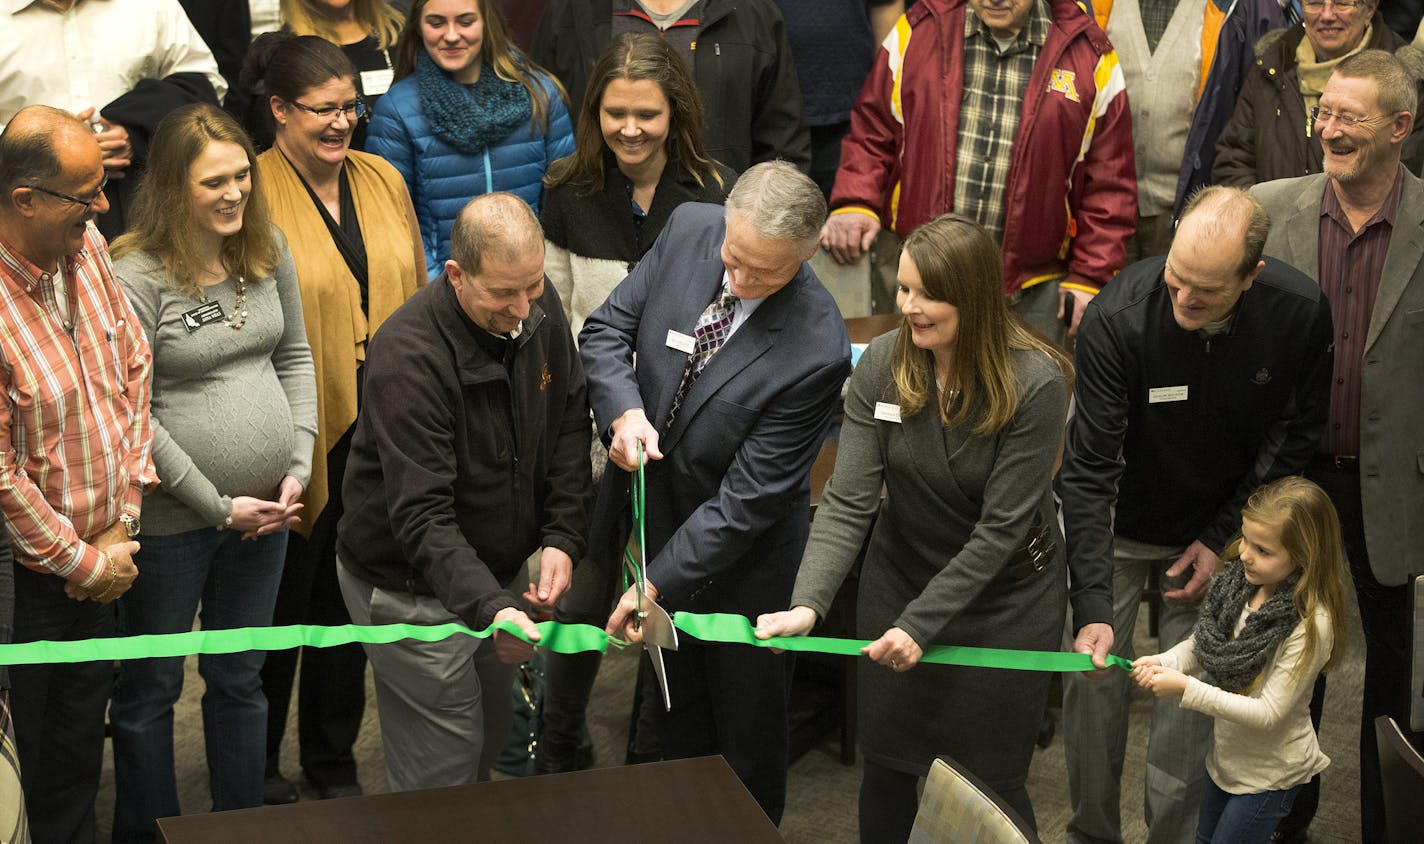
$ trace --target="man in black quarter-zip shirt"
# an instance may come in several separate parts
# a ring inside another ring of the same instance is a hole
[[[1154,571],[1162,578],[1161,651],[1190,636],[1220,553],[1241,525],[1240,509],[1254,488],[1277,477],[1303,473],[1326,422],[1333,351],[1331,311],[1317,284],[1299,271],[1274,259],[1260,259],[1271,221],[1261,204],[1238,188],[1211,187],[1189,202],[1168,255],[1139,262],[1124,270],[1087,309],[1078,338],[1076,398],[1060,480],[1071,583],[1073,651],[1093,654],[1098,665],[1109,651],[1133,659],[1133,629],[1144,581]],[[1065,675],[1065,748],[1075,806],[1068,841],[1104,840],[1099,830],[1119,829],[1119,782],[1127,731],[1127,673],[1116,670],[1106,677]],[[1151,842],[1190,841],[1196,827],[1212,718],[1181,709],[1177,698],[1156,700],[1147,753],[1145,809]]]
[[[343,486],[346,510],[338,526],[338,578],[354,623],[363,624],[460,622],[478,631],[499,620],[511,620],[534,639],[539,635],[510,588],[528,556],[540,551],[540,580],[522,596],[535,607],[552,607],[570,584],[572,560],[584,557],[591,492],[589,412],[583,371],[555,289],[544,281],[542,229],[526,203],[511,194],[495,192],[472,200],[455,221],[443,274],[400,307],[375,334],[366,357],[365,392]],[[528,660],[528,644],[499,632],[487,643],[460,635],[441,642],[364,645],[373,668],[389,784],[395,791],[475,782],[485,733],[483,713],[500,714],[483,703],[474,651],[491,645],[507,665]],[[485,694],[508,701],[510,674],[487,680]],[[502,739],[491,722],[490,739]]]

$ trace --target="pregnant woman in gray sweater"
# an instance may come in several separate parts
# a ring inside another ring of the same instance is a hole
[[[257,185],[254,151],[242,128],[217,108],[199,104],[176,110],[161,122],[152,143],[145,180],[139,189],[131,231],[115,242],[116,270],[153,350],[154,459],[161,485],[145,498],[138,580],[120,604],[121,627],[128,634],[183,632],[191,629],[199,604],[204,629],[270,625],[290,524],[297,518],[297,501],[308,479],[316,425],[314,376],[292,258],[280,233],[271,223]],[[154,841],[156,817],[179,814],[173,762],[173,708],[184,682],[181,657],[124,661],[110,712],[115,755],[116,793],[114,841]],[[199,669],[206,686],[201,705],[214,810],[261,806],[267,705],[259,682],[263,651],[200,656]]]

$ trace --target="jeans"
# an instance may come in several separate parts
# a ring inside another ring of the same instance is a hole
[[[131,590],[120,600],[120,631],[126,635],[190,631],[200,603],[203,630],[270,626],[288,538],[285,531],[247,542],[239,531],[204,528],[167,536],[143,536],[135,561],[140,573]],[[110,710],[115,763],[116,799],[113,837],[115,842],[156,840],[155,818],[179,814],[173,755],[173,708],[181,693],[184,677],[183,657],[125,660]],[[267,705],[258,677],[266,652],[246,651],[232,654],[199,655],[198,667],[206,687],[201,702],[213,809],[217,811],[262,806]]]
[[[1208,774],[1203,783],[1196,844],[1267,844],[1279,821],[1288,813],[1301,786],[1296,786],[1288,789],[1247,794],[1230,794],[1221,789]]]

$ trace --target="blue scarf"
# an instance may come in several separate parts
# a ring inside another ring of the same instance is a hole
[[[461,84],[437,66],[426,52],[418,53],[416,71],[421,111],[440,137],[464,154],[477,155],[507,137],[521,124],[530,121],[533,110],[529,95],[522,84],[501,79],[490,66],[483,67],[478,81],[468,86]]]

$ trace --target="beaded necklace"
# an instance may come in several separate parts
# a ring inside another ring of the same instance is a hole
[[[236,295],[232,313],[226,316],[224,323],[234,330],[239,330],[243,328],[247,320],[248,312],[245,306],[246,300],[246,293],[245,276],[239,275],[235,281]],[[200,295],[200,302],[205,303],[210,300],[204,290]]]

